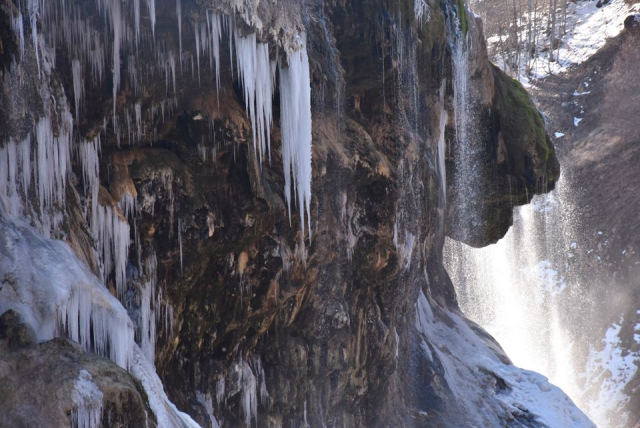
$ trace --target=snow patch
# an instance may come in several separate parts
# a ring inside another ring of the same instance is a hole
[[[587,402],[587,411],[592,417],[598,426],[625,426],[628,418],[627,414],[623,413],[623,408],[628,402],[630,398],[625,392],[625,387],[637,372],[640,361],[640,353],[632,351],[625,351],[621,346],[620,335],[622,319],[620,323],[615,323],[607,329],[601,343],[602,349],[597,351],[593,344],[590,348],[585,373],[582,375],[585,383],[583,393],[591,398]],[[622,418],[612,422],[611,417]]]
[[[596,427],[559,388],[549,383],[545,377],[537,373],[518,368],[512,365],[503,363],[489,346],[479,338],[464,320],[454,313],[439,312],[439,316],[447,317],[446,321],[436,319],[429,300],[421,290],[416,305],[416,326],[423,341],[432,345],[433,358],[437,358],[444,368],[444,377],[452,393],[466,411],[467,423],[479,426],[501,426],[508,420],[516,420],[521,416],[530,417],[543,426],[584,427]],[[490,387],[496,382],[495,378],[503,380],[506,388]]]

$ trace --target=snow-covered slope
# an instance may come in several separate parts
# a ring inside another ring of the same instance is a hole
[[[548,382],[547,378],[540,374],[519,368],[505,362],[507,357],[499,358],[501,351],[497,348],[490,348],[467,323],[464,319],[454,313],[441,311],[436,315],[428,298],[421,290],[416,306],[416,327],[423,337],[422,348],[429,359],[439,361],[444,368],[445,378],[452,392],[463,408],[467,410],[466,419],[468,426],[501,426],[508,423],[518,426],[579,427],[596,427],[585,414],[577,408],[571,400],[562,390]]]
[[[608,3],[602,5],[598,0],[567,2],[566,32],[561,38],[557,49],[549,50],[549,38],[545,36],[537,37],[536,54],[533,58],[523,52],[520,56],[520,63],[517,70],[506,67],[503,57],[496,55],[492,60],[504,70],[518,78],[526,86],[531,80],[540,79],[567,71],[572,67],[585,61],[598,51],[607,41],[616,36],[623,30],[625,18],[632,13],[640,11],[640,3],[631,4],[624,0],[612,0]],[[539,27],[541,33],[548,26],[546,17],[532,18],[533,25]],[[527,26],[523,21],[519,27],[519,40],[527,41]],[[500,44],[500,36],[487,34],[487,41],[490,46]],[[524,43],[520,48],[524,50]]]

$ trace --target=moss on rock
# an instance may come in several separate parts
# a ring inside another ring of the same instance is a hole
[[[533,186],[535,191],[543,184],[547,185],[555,183],[559,176],[559,165],[555,155],[555,149],[546,131],[543,117],[520,82],[509,77],[494,65],[492,65],[496,83],[496,95],[495,106],[500,112],[500,134],[507,147],[507,151],[512,159],[515,156],[522,157],[522,153],[529,159],[535,171],[535,177],[530,177],[528,185]]]

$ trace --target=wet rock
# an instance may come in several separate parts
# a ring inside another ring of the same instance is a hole
[[[31,345],[36,342],[36,337],[32,327],[22,321],[22,317],[14,310],[7,310],[0,317],[0,340],[4,339],[9,350],[23,347]]]

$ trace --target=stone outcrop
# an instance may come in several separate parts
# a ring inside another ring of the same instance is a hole
[[[553,190],[560,174],[560,167],[555,155],[554,147],[546,132],[543,118],[520,83],[505,74],[489,62],[480,19],[470,19],[468,27],[467,38],[472,49],[468,52],[469,94],[469,114],[471,123],[466,134],[475,155],[462,159],[463,163],[471,163],[467,168],[459,171],[455,168],[460,153],[455,150],[449,151],[448,164],[453,173],[449,178],[448,236],[475,247],[482,247],[496,242],[505,235],[512,223],[512,207],[529,203],[533,195]],[[456,180],[456,174],[472,175],[473,177]]]

